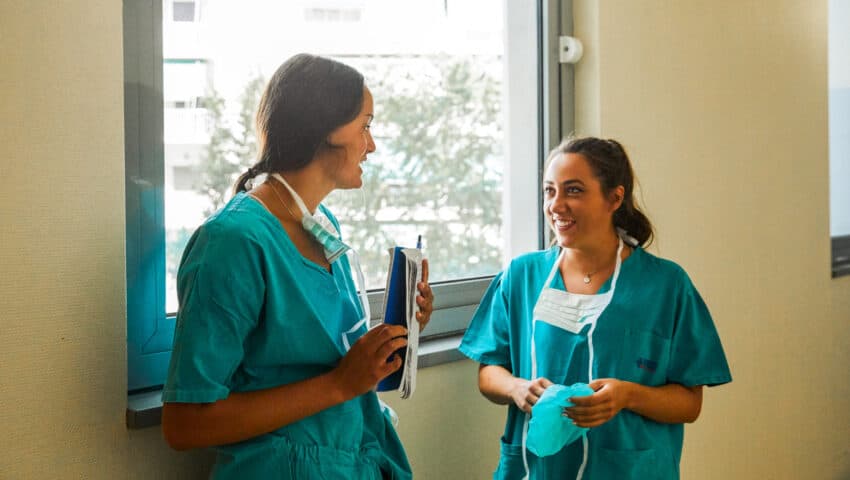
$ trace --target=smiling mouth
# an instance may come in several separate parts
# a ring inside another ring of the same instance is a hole
[[[576,222],[572,219],[553,219],[553,224],[557,230],[566,230],[572,227]]]

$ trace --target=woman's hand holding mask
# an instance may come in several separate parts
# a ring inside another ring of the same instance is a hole
[[[543,376],[533,380],[518,379],[517,385],[511,392],[511,398],[518,408],[524,412],[531,413],[531,409],[535,405],[546,388],[554,384]]]
[[[577,426],[588,428],[597,427],[609,421],[627,406],[629,391],[629,383],[613,378],[605,378],[592,381],[588,386],[596,392],[592,395],[581,397],[574,397],[569,400],[575,405],[564,409],[564,415],[572,419]]]

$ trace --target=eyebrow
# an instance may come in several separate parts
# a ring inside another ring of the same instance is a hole
[[[566,185],[575,184],[584,185],[584,182],[578,179],[569,179],[562,182],[561,183],[562,185]],[[553,185],[557,182],[554,182],[550,180],[544,180],[543,184],[548,185]]]

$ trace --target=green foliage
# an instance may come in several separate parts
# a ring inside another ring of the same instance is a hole
[[[362,66],[375,100],[376,117],[372,127],[378,149],[364,166],[365,209],[358,195],[346,194],[350,201],[335,201],[334,197],[328,202],[341,221],[347,240],[360,251],[371,286],[380,286],[388,259],[386,249],[394,245],[414,246],[418,233],[424,236],[433,280],[492,274],[500,269],[502,245],[501,225],[502,145],[500,84],[496,78],[485,70],[487,64],[469,59],[427,57],[416,74],[426,76],[426,82],[410,73],[401,78],[393,73],[394,66],[383,63],[376,67]]]
[[[243,165],[247,168],[256,161],[258,145],[255,124],[255,118],[260,98],[266,83],[265,78],[261,75],[257,75],[247,83],[240,97],[240,109],[237,122],[238,130],[234,136],[233,155]]]
[[[211,129],[210,141],[206,146],[198,168],[199,176],[192,189],[209,199],[209,205],[203,215],[208,216],[220,208],[229,198],[232,187],[237,177],[256,161],[257,149],[257,140],[254,125],[254,117],[265,80],[260,76],[256,76],[247,83],[240,97],[240,108],[235,128],[229,127],[224,117],[225,101],[215,90],[211,90],[202,101],[207,110]]]
[[[342,59],[362,71],[375,99],[376,118],[372,129],[378,149],[364,166],[363,192],[335,192],[325,202],[340,220],[345,240],[360,252],[370,287],[379,287],[384,282],[388,248],[395,245],[414,246],[418,234],[423,235],[431,268],[431,280],[488,275],[500,270],[502,245],[501,222],[502,149],[501,88],[498,77],[500,63],[490,58],[418,57],[414,73],[409,59],[394,63],[385,59]],[[207,215],[220,208],[229,196],[234,181],[256,158],[257,143],[253,120],[264,79],[257,77],[247,84],[241,99],[236,129],[229,128],[223,118],[224,102],[213,90],[207,98],[213,134],[201,163],[196,191],[211,200]]]

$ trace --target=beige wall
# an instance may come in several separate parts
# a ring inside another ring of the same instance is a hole
[[[681,263],[691,275],[712,310],[730,361],[734,383],[707,391],[701,419],[687,428],[682,477],[690,479],[747,479],[850,478],[850,276],[832,281],[830,271],[827,123],[826,3],[807,0],[644,1],[624,0],[576,0],[576,35],[585,40],[586,59],[577,68],[577,132],[619,139],[627,146],[643,188],[644,201],[660,235],[655,251]]]
[[[123,424],[126,405],[126,316],[125,312],[122,17],[122,2],[101,0],[45,1],[3,0],[0,4],[0,215],[0,429],[0,479],[101,478],[199,478],[205,454],[177,455],[163,446],[158,429],[128,432]]]
[[[703,418],[687,430],[684,478],[846,478],[850,473],[850,396],[846,365],[850,364],[850,278],[830,281],[827,207],[825,6],[807,1],[724,2],[644,1],[577,1],[577,23],[587,56],[579,71],[579,130],[620,138],[629,146],[644,186],[646,203],[660,233],[659,252],[684,264],[709,302],[728,350],[736,382],[707,392]],[[177,454],[164,447],[157,429],[127,432],[123,419],[126,398],[125,347],[122,66],[121,1],[98,0],[47,2],[0,1],[0,324],[0,478],[203,478],[210,460],[205,453]],[[401,414],[400,431],[419,479],[487,478],[494,465],[503,412],[478,397],[473,383],[475,364],[463,362],[422,370],[417,396],[407,403],[386,397]]]
[[[489,403],[479,394],[476,383],[478,364],[467,360],[420,370],[417,376],[416,392],[410,400],[402,400],[392,393],[383,394],[382,399],[393,407],[400,417],[398,432],[408,454],[415,478],[424,480],[477,479],[491,478],[499,457],[499,439],[503,430],[506,413],[506,408]]]

